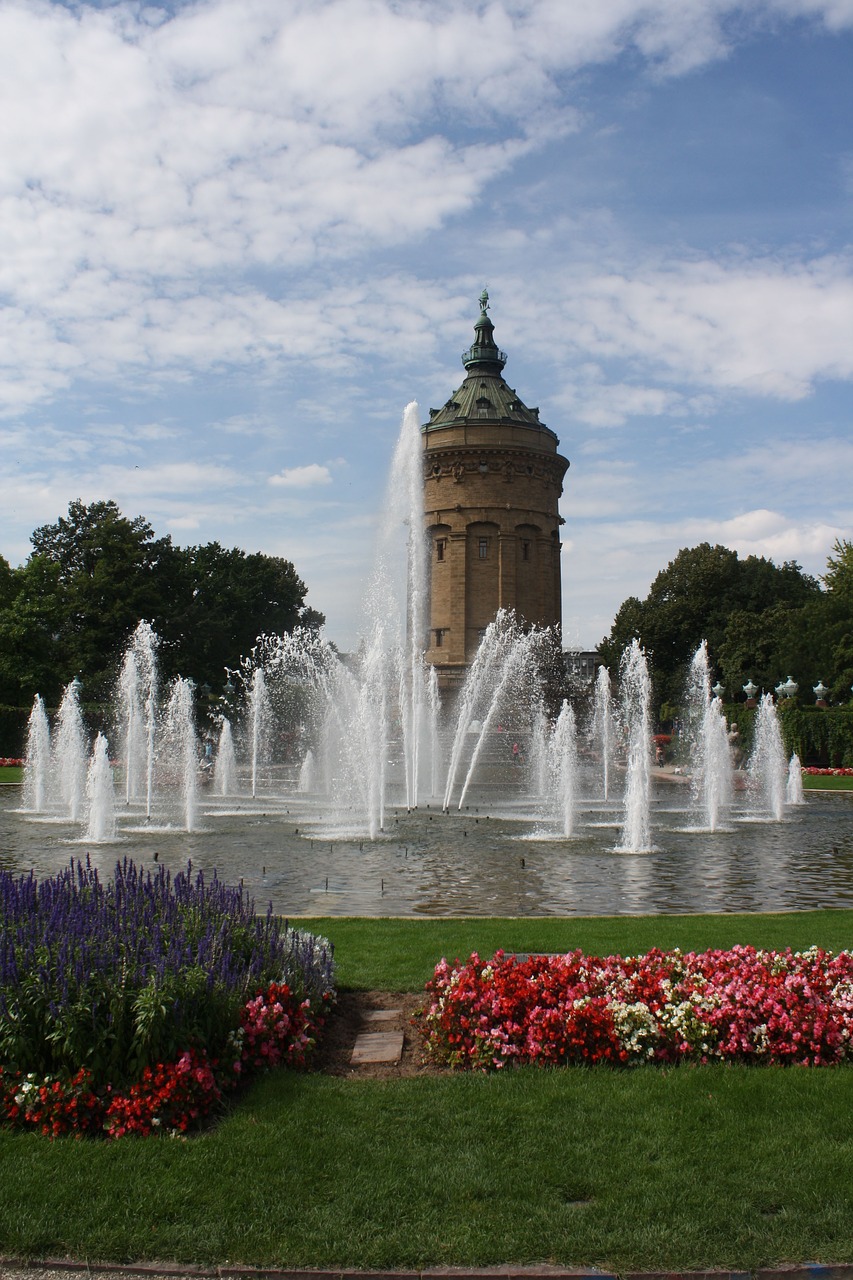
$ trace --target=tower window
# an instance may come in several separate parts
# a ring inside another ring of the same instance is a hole
[[[437,561],[445,561],[446,543],[446,539],[440,539],[436,541],[436,555]]]
[[[438,648],[443,647],[443,643],[444,629],[436,629],[434,633],[435,637],[435,647]]]
[[[521,557],[523,561],[530,561],[530,549],[531,545],[529,540],[523,540],[521,544]]]
[[[486,560],[488,557],[489,538],[480,538],[478,544],[478,555],[480,560]]]

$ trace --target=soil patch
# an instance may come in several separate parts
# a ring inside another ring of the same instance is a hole
[[[359,1079],[394,1079],[423,1075],[445,1075],[450,1070],[427,1060],[420,1034],[415,1024],[417,1012],[423,1008],[426,998],[425,993],[403,993],[371,990],[371,991],[339,991],[336,1005],[327,1022],[312,1062],[312,1069],[327,1074]],[[359,1033],[380,1030],[399,1030],[403,1032],[403,1052],[399,1062],[391,1064],[365,1064],[354,1066],[350,1059]],[[400,1016],[390,1021],[372,1022],[368,1015],[376,1010],[401,1010]]]

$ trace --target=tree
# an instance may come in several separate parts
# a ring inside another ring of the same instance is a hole
[[[794,677],[803,690],[813,687],[832,664],[831,651],[820,623],[825,604],[824,596],[820,594],[800,608],[783,601],[757,614],[738,610],[730,614],[723,642],[717,655],[723,682],[732,698],[739,696],[745,683],[750,679],[762,692],[770,692],[789,675]]]
[[[830,676],[820,678],[829,679],[831,698],[837,702],[848,702],[853,684],[853,543],[848,540],[835,540],[832,554],[827,561],[827,570],[822,579],[827,589],[826,606],[822,620],[822,634],[831,651]]]
[[[822,579],[827,591],[836,598],[842,598],[853,605],[853,541],[836,539],[833,548],[833,554],[827,558],[827,570]]]
[[[28,706],[38,691],[50,702],[55,702],[66,678],[66,669],[59,660],[59,640],[64,620],[64,597],[58,565],[40,556],[33,556],[21,569],[11,572],[10,592],[0,613],[0,685],[3,702]]]
[[[117,658],[140,618],[152,618],[163,604],[157,569],[174,551],[168,538],[156,540],[151,525],[141,517],[125,518],[113,501],[98,501],[87,506],[78,499],[69,504],[67,519],[60,517],[55,524],[36,528],[31,538],[35,557],[56,565],[63,606],[56,653],[58,670],[65,682],[76,674],[82,678],[87,698],[96,699],[106,696],[114,674]]]
[[[657,704],[681,702],[689,663],[702,640],[706,640],[712,660],[717,662],[724,649],[729,621],[733,614],[758,615],[781,604],[794,611],[821,597],[819,584],[792,562],[777,566],[767,559],[751,556],[741,561],[734,550],[705,543],[691,549],[682,549],[670,564],[657,575],[645,600],[630,597],[620,608],[609,636],[598,646],[606,663],[614,670],[624,649],[635,636],[651,656]],[[750,637],[745,637],[746,625],[741,618],[731,643],[730,665],[733,672]],[[774,618],[774,626],[782,626],[782,619]]]
[[[108,698],[127,641],[140,620],[145,618],[162,637],[161,659],[164,679],[179,673],[212,686],[222,683],[225,667],[236,667],[260,633],[291,631],[295,625],[322,625],[323,616],[303,606],[306,588],[290,561],[238,549],[226,550],[217,543],[183,549],[174,546],[169,537],[157,539],[151,526],[142,516],[127,519],[112,500],[85,504],[76,499],[54,524],[41,526],[32,533],[33,553],[25,566],[15,571],[0,561],[0,696],[28,703],[37,691],[54,703],[65,684],[75,675],[81,678],[87,700]]]
[[[235,549],[227,550],[217,542],[176,551],[172,602],[168,613],[162,611],[154,623],[167,642],[164,652],[165,665],[213,686],[222,681],[225,668],[236,666],[240,657],[248,654],[260,633],[282,634],[300,626],[320,626],[325,618],[303,605],[306,588],[291,562],[284,559]]]

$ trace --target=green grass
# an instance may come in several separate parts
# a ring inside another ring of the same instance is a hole
[[[61,1254],[112,1261],[153,1258],[204,1263],[241,1262],[260,1265],[386,1268],[554,1261],[629,1270],[719,1267],[744,1269],[786,1260],[853,1260],[853,1070],[758,1070],[717,1066],[673,1071],[522,1070],[491,1076],[434,1077],[383,1082],[279,1074],[260,1083],[217,1131],[181,1143],[167,1138],[107,1144],[0,1134],[0,1253],[42,1257]]]
[[[52,1143],[35,1135],[0,1131],[0,1255],[36,1258],[64,1255],[111,1262],[148,1259],[302,1267],[411,1268],[546,1261],[627,1270],[746,1269],[786,1261],[853,1262],[853,1067],[820,1070],[713,1066],[666,1069],[522,1069],[491,1075],[428,1076],[384,1081],[278,1073],[258,1082],[216,1129],[185,1141],[167,1137],[111,1143],[62,1139]],[[316,919],[300,922],[326,933],[336,944],[342,984],[352,988],[418,989],[439,957],[506,949],[640,952],[652,945],[702,948],[739,942],[800,948],[815,942],[837,949],[853,941],[853,910],[774,915],[514,920],[414,920]]]
[[[0,784],[7,783],[18,784],[22,782],[23,776],[23,768],[20,766],[0,766]]]
[[[826,790],[853,791],[853,777],[838,777],[830,775],[813,775],[803,774],[803,790]]]
[[[327,936],[334,942],[339,986],[343,988],[412,991],[422,988],[440,957],[467,959],[473,950],[489,956],[496,950],[548,953],[580,948],[592,954],[639,954],[653,947],[699,950],[742,943],[768,948],[781,948],[787,945],[799,950],[816,943],[836,951],[853,945],[853,910],[843,909],[774,914],[561,918],[380,919],[317,917],[298,920],[300,926]]]

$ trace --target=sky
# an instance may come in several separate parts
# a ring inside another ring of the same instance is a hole
[[[0,553],[15,566],[28,557],[31,530],[64,514],[71,500],[110,499],[180,545],[214,542],[292,559],[333,642],[354,647],[389,467],[405,406],[416,399],[423,421],[459,387],[484,285],[508,382],[554,432],[571,464],[562,498],[564,643],[590,649],[606,634],[623,599],[646,594],[653,578],[682,548],[708,541],[821,573],[835,541],[853,534],[853,0],[225,0],[160,6],[0,1]]]

